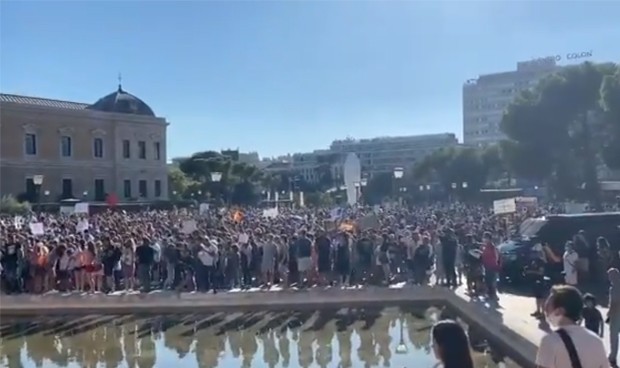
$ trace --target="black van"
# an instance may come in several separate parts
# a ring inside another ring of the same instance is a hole
[[[563,254],[566,241],[571,240],[576,233],[583,229],[589,243],[594,245],[599,235],[607,238],[613,250],[620,250],[620,212],[608,212],[606,213],[592,213],[552,215],[544,217],[527,219],[520,225],[519,230],[514,238],[497,246],[502,260],[502,268],[500,272],[501,279],[516,282],[522,281],[524,267],[529,264],[534,253],[531,248],[537,243],[549,244],[554,253],[559,256]],[[550,276],[554,281],[561,277],[562,264],[556,264],[557,269],[549,269]]]

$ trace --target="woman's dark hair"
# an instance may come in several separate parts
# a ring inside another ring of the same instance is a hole
[[[444,368],[473,368],[473,361],[471,355],[468,338],[462,326],[453,320],[444,320],[435,324],[432,329],[432,334],[433,342],[438,346]]]

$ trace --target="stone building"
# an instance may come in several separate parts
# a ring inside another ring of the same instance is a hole
[[[166,154],[166,131],[168,123],[165,118],[157,117],[151,108],[140,99],[126,92],[119,86],[118,90],[90,104],[8,94],[0,94],[0,195],[9,194],[32,200],[39,196],[42,202],[53,202],[65,198],[75,198],[93,201],[105,201],[106,195],[114,193],[120,202],[135,200],[143,201],[164,200],[168,198]],[[35,183],[35,176],[38,180],[43,177],[42,184]]]

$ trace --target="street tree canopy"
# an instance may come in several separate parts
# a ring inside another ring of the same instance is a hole
[[[597,166],[603,162],[612,167],[618,165],[617,151],[620,144],[618,112],[620,106],[618,80],[618,66],[611,64],[594,64],[587,62],[580,65],[566,67],[544,79],[532,90],[526,90],[509,106],[503,117],[501,128],[509,140],[502,144],[503,152],[511,169],[521,176],[546,182],[558,190],[559,194],[570,196],[584,183],[591,200],[596,200],[598,192]]]

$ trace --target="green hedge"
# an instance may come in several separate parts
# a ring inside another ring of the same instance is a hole
[[[31,209],[31,205],[27,202],[20,202],[13,196],[8,195],[0,198],[0,214],[17,215],[22,215],[27,214]]]

